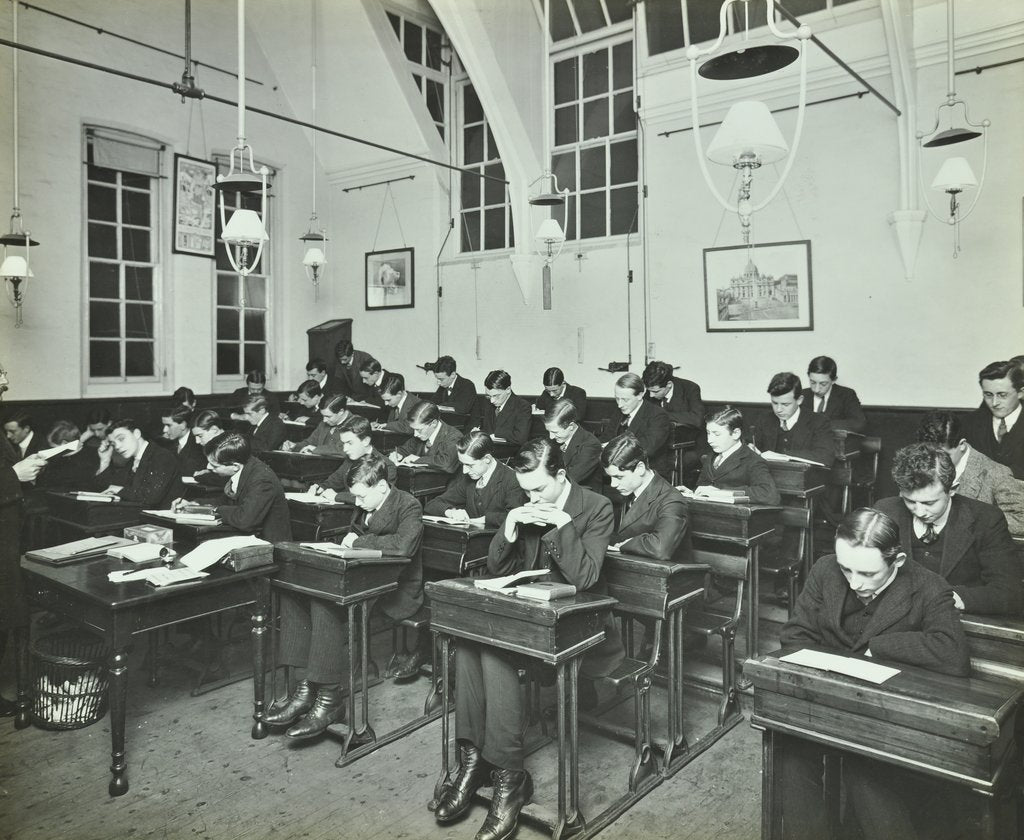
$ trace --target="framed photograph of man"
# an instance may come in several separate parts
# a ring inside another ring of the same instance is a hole
[[[414,248],[403,248],[384,251],[366,252],[365,257],[365,310],[384,310],[414,307]]]
[[[706,313],[706,328],[708,332],[813,330],[811,244],[809,240],[758,244],[753,246],[734,246],[704,249],[704,274]]]
[[[174,186],[174,199],[172,252],[215,258],[215,236],[214,231],[216,200],[212,187],[215,182],[216,168],[214,163],[189,157],[175,153]]]

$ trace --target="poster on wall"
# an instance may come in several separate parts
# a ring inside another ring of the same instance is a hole
[[[365,307],[367,311],[407,308],[414,308],[414,248],[403,248],[394,250],[366,252],[365,257]]]
[[[216,202],[215,193],[212,187],[215,181],[216,171],[215,164],[175,153],[174,210],[174,225],[172,247],[174,253],[194,255],[213,258],[215,254],[214,222]]]
[[[809,240],[704,249],[704,276],[707,332],[813,330],[811,258],[811,244]]]

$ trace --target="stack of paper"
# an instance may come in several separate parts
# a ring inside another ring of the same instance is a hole
[[[473,526],[483,526],[485,523],[485,517],[472,518],[467,520],[459,520],[450,518],[445,516],[423,515],[424,521],[468,527]]]
[[[215,514],[192,514],[182,513],[171,510],[143,510],[144,513],[157,517],[170,520],[184,524],[216,524],[220,522]]]
[[[796,456],[779,453],[769,450],[760,453],[763,458],[768,461],[779,462],[793,462],[804,463],[814,465],[825,466],[820,462]]]
[[[780,657],[780,661],[796,664],[824,671],[839,673],[876,684],[880,684],[900,673],[900,670],[886,666],[840,655],[805,649],[802,649],[791,654]]]
[[[201,543],[194,550],[179,558],[182,565],[197,571],[214,565],[226,556],[232,550],[254,546],[272,545],[271,543],[253,536],[233,536],[209,540]]]
[[[474,579],[474,587],[491,591],[498,591],[505,590],[529,579],[540,577],[549,574],[550,569],[537,569],[522,571],[512,575],[489,579]]]
[[[308,491],[302,492],[286,492],[285,496],[289,501],[293,501],[305,504],[328,505],[337,505],[341,506],[343,502],[328,500],[325,496],[312,493]]]

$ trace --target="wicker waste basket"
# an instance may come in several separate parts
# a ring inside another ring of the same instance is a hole
[[[32,718],[34,723],[41,728],[55,730],[67,730],[85,727],[101,719],[106,714],[108,679],[106,665],[108,652],[104,640],[78,630],[64,630],[38,637],[31,645],[33,680]]]

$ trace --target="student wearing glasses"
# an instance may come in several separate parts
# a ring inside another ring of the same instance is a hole
[[[503,370],[492,370],[484,380],[485,392],[488,403],[484,408],[480,429],[498,442],[507,442],[522,446],[528,438],[532,412],[528,403],[521,397],[513,393],[511,376]]]

